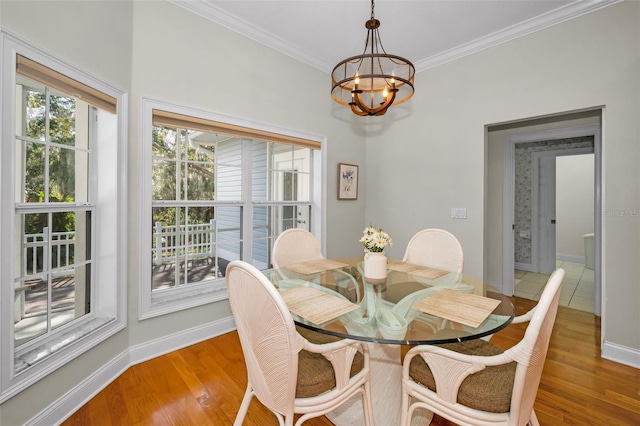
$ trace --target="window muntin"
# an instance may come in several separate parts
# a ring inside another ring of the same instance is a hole
[[[216,219],[231,219],[232,223],[242,216],[242,208],[238,206],[181,206],[179,207],[153,207],[154,230],[152,237],[152,291],[169,289],[191,284],[212,280],[224,276],[224,269],[229,261],[238,259],[242,242],[241,227],[221,227]]]
[[[22,214],[19,220],[23,225],[23,241],[16,240],[15,252],[20,254],[19,258],[20,268],[14,268],[20,274],[15,278],[16,298],[16,314],[14,327],[15,347],[20,350],[22,345],[40,336],[45,336],[61,326],[90,312],[91,276],[91,211],[61,211],[51,213]]]
[[[23,76],[19,76],[16,91],[21,95],[17,99],[16,106],[21,112],[22,122],[17,127],[16,137],[19,145],[16,150],[18,163],[23,166],[16,170],[16,182],[21,185],[16,193],[18,203],[77,202],[88,202],[89,153],[87,147],[88,139],[86,134],[77,134],[76,119],[87,121],[89,105],[70,96],[61,94],[50,88]]]
[[[302,228],[310,230],[312,212],[311,169],[313,151],[308,148],[270,142],[254,141],[252,145],[254,153],[252,165],[252,200],[254,204],[253,226],[254,234],[251,262],[260,269],[267,269],[272,267],[271,260],[271,249],[275,240],[280,233],[291,228]]]
[[[306,230],[310,230],[310,220],[312,213],[312,207],[310,203],[306,202],[301,202],[298,204],[262,204],[254,206],[253,211],[253,246],[251,263],[260,269],[268,269],[272,267],[271,260],[271,250],[276,239],[279,234],[284,231],[291,228],[301,228]]]

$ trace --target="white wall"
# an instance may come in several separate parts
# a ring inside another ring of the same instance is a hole
[[[556,158],[556,257],[575,258],[585,258],[583,234],[594,233],[594,154],[586,154],[584,155],[560,156]]]
[[[624,2],[421,73],[416,76],[416,95],[406,105],[408,112],[391,110],[378,127],[367,134],[366,213],[377,224],[386,228],[394,238],[395,246],[389,254],[398,258],[413,232],[426,227],[445,227],[458,236],[465,250],[465,271],[484,278],[486,269],[492,268],[486,261],[487,252],[501,251],[501,228],[484,231],[485,213],[485,180],[499,172],[485,165],[485,126],[498,123],[604,106],[603,133],[603,210],[636,211],[640,208],[639,150],[640,82],[640,2]],[[603,215],[603,339],[606,345],[619,348],[639,360],[640,336],[636,326],[640,321],[640,272],[637,260],[640,256],[640,219],[631,215]],[[451,207],[466,207],[468,218],[464,220],[450,218]],[[485,238],[500,242],[485,246]]]

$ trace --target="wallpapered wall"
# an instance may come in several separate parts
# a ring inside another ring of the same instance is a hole
[[[593,136],[580,137],[546,141],[542,141],[516,144],[515,149],[515,187],[514,191],[515,203],[514,220],[515,228],[514,239],[515,263],[532,264],[532,239],[520,237],[518,232],[526,230],[532,232],[532,216],[533,202],[532,198],[533,172],[533,152],[550,151],[590,147],[594,145]]]

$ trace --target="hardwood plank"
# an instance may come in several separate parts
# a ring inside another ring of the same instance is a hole
[[[237,333],[231,332],[131,367],[64,422],[63,426],[142,425],[232,425],[244,394],[247,379],[244,361]],[[537,416],[542,426],[570,425],[617,426],[637,426],[640,422],[640,370],[600,358],[600,320],[592,314],[560,307],[552,335],[549,349],[535,405]],[[277,426],[276,417],[254,398],[251,404],[244,425]],[[492,342],[506,349],[517,343],[523,336],[527,324],[513,324],[495,335]],[[523,314],[538,302],[518,298],[513,298],[517,314]],[[331,426],[330,422],[325,416],[307,421],[304,426]],[[432,426],[454,426],[450,422],[435,415]]]

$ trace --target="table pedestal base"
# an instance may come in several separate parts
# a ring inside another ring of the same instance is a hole
[[[371,362],[371,393],[375,426],[399,426],[401,418],[402,371],[400,346],[375,343],[369,343]],[[325,416],[336,426],[364,426],[363,408],[361,398],[353,398]],[[425,410],[419,409],[414,412],[412,425],[427,425],[431,422],[433,414]]]

